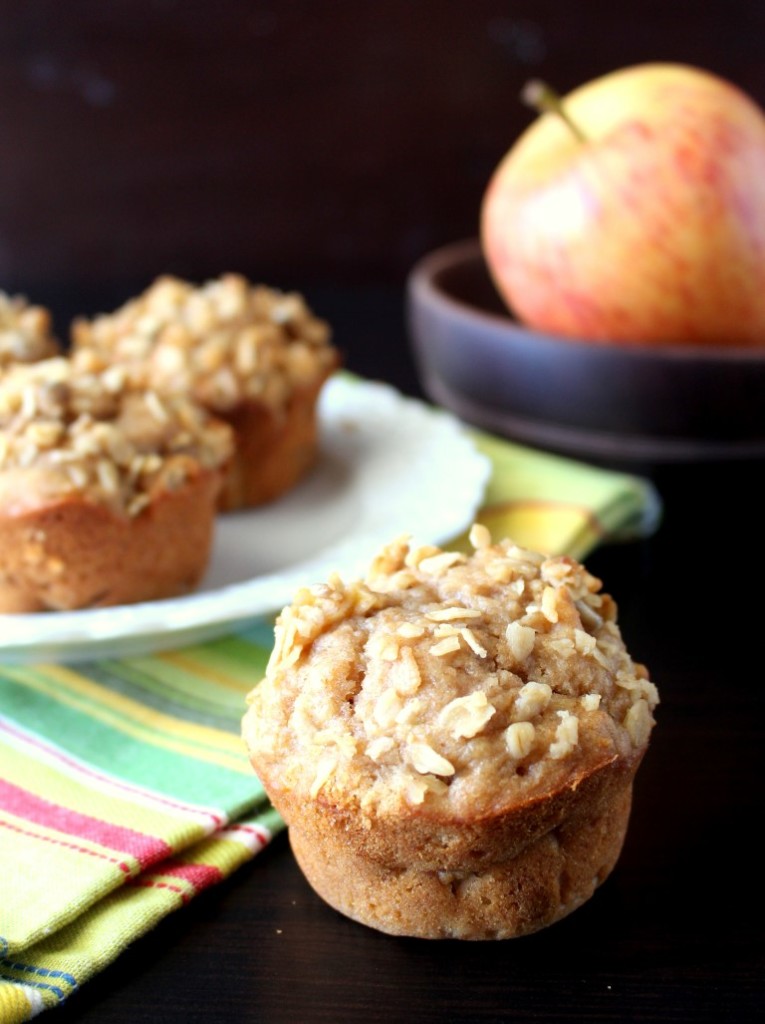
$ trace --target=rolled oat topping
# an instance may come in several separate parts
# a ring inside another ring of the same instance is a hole
[[[133,515],[138,514],[158,491],[175,489],[198,470],[222,467],[232,452],[231,428],[215,420],[198,405],[180,396],[161,395],[127,384],[124,374],[113,369],[98,374],[79,371],[69,360],[59,357],[8,369],[0,379],[0,505],[28,507],[61,496],[82,494]]]
[[[242,275],[226,274],[199,287],[169,275],[158,278],[144,293],[112,313],[74,322],[71,339],[78,357],[92,368],[117,363],[127,365],[132,376],[155,390],[189,393],[209,408],[225,413],[246,399],[256,399],[275,409],[282,408],[296,387],[314,382],[336,366],[329,325],[314,315],[300,295],[249,283]]]
[[[505,540],[494,545],[483,527],[470,531],[475,550],[470,556],[429,547],[412,549],[403,537],[380,552],[365,579],[345,584],[337,575],[326,585],[303,589],[277,619],[276,644],[261,687],[268,713],[249,722],[259,748],[269,750],[287,764],[287,781],[315,794],[351,785],[363,794],[362,805],[381,809],[403,803],[478,808],[512,791],[533,794],[565,776],[572,766],[601,758],[606,750],[625,757],[647,744],[659,695],[643,666],[632,661],[618,629],[615,604],[585,567],[567,557],[546,557]],[[355,740],[352,754],[334,746],[332,765],[311,755],[311,736],[326,728]],[[501,783],[487,786],[488,777]]]
[[[0,290],[0,368],[19,363],[30,363],[56,355],[60,349],[53,335],[50,313],[43,307],[30,304],[24,296],[11,296]]]

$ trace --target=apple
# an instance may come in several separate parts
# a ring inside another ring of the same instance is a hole
[[[683,64],[647,63],[612,72],[577,89],[562,100],[560,110],[547,109],[523,132],[495,169],[482,198],[479,235],[486,264],[503,301],[523,324],[561,336],[611,343],[765,346],[765,113],[751,97],[730,82],[704,70]]]

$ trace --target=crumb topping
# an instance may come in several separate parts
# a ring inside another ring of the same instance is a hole
[[[229,273],[198,287],[172,276],[160,276],[145,292],[112,313],[74,321],[71,339],[78,358],[92,369],[116,362],[128,366],[132,375],[153,390],[185,392],[216,412],[230,411],[245,399],[256,399],[274,408],[282,408],[295,388],[327,375],[337,364],[337,352],[332,346],[330,326],[311,312],[301,295],[249,283],[243,276]]]
[[[197,404],[179,395],[164,395],[131,386],[119,367],[96,374],[82,372],[62,356],[10,368],[0,379],[0,505],[7,511],[28,508],[62,496],[84,495],[134,516],[142,511],[155,493],[179,488],[186,479],[204,469],[222,467],[231,455],[233,443],[230,427],[214,419]]]
[[[30,304],[24,296],[11,296],[0,290],[0,369],[18,363],[30,363],[57,355],[59,350],[58,344],[52,333],[52,325],[49,311],[42,307]]]
[[[546,557],[505,540],[494,545],[485,527],[475,526],[470,535],[475,550],[469,555],[429,547],[411,548],[407,537],[397,540],[379,553],[365,579],[346,584],[336,575],[326,584],[301,590],[277,618],[274,649],[263,681],[251,694],[246,733],[258,756],[279,761],[286,783],[313,795],[356,792],[362,808],[383,811],[399,805],[487,809],[510,792],[540,793],[579,763],[602,756],[605,749],[626,757],[648,744],[658,693],[645,668],[630,658],[618,628],[616,605],[586,568],[567,556]]]

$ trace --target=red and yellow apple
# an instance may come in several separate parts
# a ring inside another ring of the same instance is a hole
[[[498,165],[484,193],[480,217],[481,249],[494,283],[510,310],[526,325],[561,336],[611,342],[765,346],[765,112],[741,89],[714,74],[687,65],[650,63],[615,71],[578,88],[561,101],[566,118],[552,111],[542,113],[518,139]]]

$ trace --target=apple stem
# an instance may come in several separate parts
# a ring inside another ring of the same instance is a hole
[[[584,143],[588,141],[586,136],[564,108],[561,98],[549,85],[539,79],[532,79],[527,82],[522,91],[521,96],[524,103],[541,113],[554,113],[562,119],[579,142]]]

